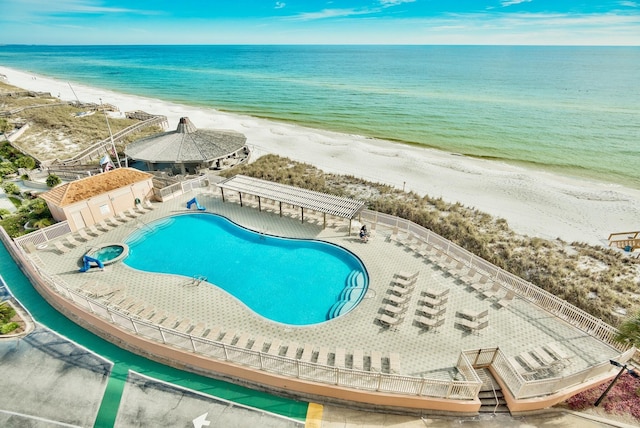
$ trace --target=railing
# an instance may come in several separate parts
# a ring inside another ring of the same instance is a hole
[[[476,398],[481,384],[471,365],[464,355],[459,358],[458,365],[459,371],[470,379],[466,381],[427,379],[423,378],[342,368],[273,355],[194,336],[163,327],[129,315],[101,302],[92,299],[73,289],[60,278],[52,276],[35,264],[34,268],[51,289],[86,310],[134,334],[170,346],[219,360],[231,362],[279,375],[355,389],[395,394],[463,400],[472,400]]]
[[[49,287],[86,310],[111,322],[131,332],[166,345],[205,355],[212,358],[229,361],[276,374],[346,387],[397,394],[468,400],[476,398],[481,384],[473,368],[491,366],[506,384],[515,398],[526,398],[551,394],[609,371],[609,361],[604,362],[565,377],[531,381],[527,381],[517,373],[499,349],[487,349],[463,352],[459,357],[456,368],[467,379],[463,381],[430,379],[341,368],[270,355],[178,332],[138,319],[92,299],[71,288],[59,278],[51,276],[33,258],[21,257],[24,262],[31,264],[40,277]],[[596,338],[618,349],[629,347],[613,342],[616,329],[529,283],[502,270],[423,227],[406,220],[365,209],[361,216],[367,221],[417,235],[427,242],[471,268],[481,271],[515,292],[521,297],[558,316]],[[13,240],[18,245],[28,240],[37,245],[70,232],[68,225],[64,222]],[[208,179],[203,176],[191,180],[175,184],[159,191],[161,195],[181,194],[208,186]],[[618,357],[618,361],[626,361],[634,355],[636,349],[632,347]],[[11,242],[3,229],[0,234],[5,242]],[[21,256],[25,248],[18,246]]]
[[[111,140],[116,141],[122,138],[128,134],[138,130],[139,129],[161,123],[166,122],[167,118],[164,116],[158,116],[133,125],[122,130],[94,144],[83,150],[71,158],[61,161],[62,164],[66,164],[80,161],[87,157],[89,157],[94,153],[103,151],[107,148],[111,148]]]
[[[15,238],[14,237],[14,242],[22,247],[25,243],[29,242],[36,246],[45,244],[50,241],[70,233],[72,233],[67,221],[62,221],[46,228],[37,230],[25,235]]]
[[[161,189],[154,189],[154,194],[157,199],[161,201],[167,201],[181,195],[192,191],[196,189],[201,189],[209,186],[209,182],[207,176],[198,176],[197,178],[176,183]]]
[[[365,221],[395,229],[402,233],[409,233],[414,234],[428,244],[437,248],[444,253],[461,262],[468,268],[481,272],[501,284],[504,288],[514,291],[518,296],[564,320],[573,326],[621,351],[628,349],[630,347],[613,340],[618,332],[615,328],[607,324],[601,320],[546,291],[494,265],[424,227],[405,219],[365,209],[361,214],[361,218]]]
[[[515,370],[506,357],[498,348],[493,358],[492,368],[500,377],[516,399],[523,399],[542,396],[552,394],[558,391],[578,385],[590,379],[596,378],[609,372],[611,368],[609,361],[603,362],[567,376],[527,381]],[[615,358],[615,360],[624,363],[631,359],[636,352],[635,347],[624,352]]]

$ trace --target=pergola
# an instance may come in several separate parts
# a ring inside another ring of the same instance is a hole
[[[242,194],[247,194],[257,197],[259,210],[262,211],[262,199],[272,200],[279,203],[279,212],[282,217],[282,203],[301,208],[301,221],[304,222],[304,213],[305,209],[323,213],[323,228],[326,227],[326,214],[349,219],[349,230],[351,230],[351,222],[355,216],[361,212],[364,207],[365,202],[327,194],[241,175],[237,175],[216,184],[221,189],[223,202],[225,201],[225,190],[237,192],[239,196],[241,206],[243,206]]]

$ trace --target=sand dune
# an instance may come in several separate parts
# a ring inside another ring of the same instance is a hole
[[[314,129],[221,112],[214,109],[199,108],[171,103],[160,100],[116,93],[73,83],[73,92],[68,83],[7,68],[0,66],[0,73],[6,75],[10,84],[30,90],[48,92],[65,100],[79,99],[86,102],[103,102],[117,105],[121,111],[139,110],[166,115],[173,129],[181,116],[188,116],[198,128],[229,129],[244,133],[256,156],[268,153],[274,153],[314,165],[328,172],[348,174],[433,196],[452,202],[458,202],[506,219],[511,227],[519,233],[551,239],[560,238],[568,242],[577,241],[606,245],[609,233],[619,231],[640,230],[640,190],[617,185],[577,179],[492,161],[470,158],[450,153],[357,136]]]

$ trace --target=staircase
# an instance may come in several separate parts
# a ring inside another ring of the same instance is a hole
[[[636,249],[640,248],[640,231],[633,231],[629,232],[623,232],[613,233],[608,237],[609,245],[618,248],[623,249],[626,251],[633,251]]]
[[[499,385],[487,369],[476,369],[479,378],[484,382],[478,395],[481,402],[481,406],[479,412],[481,414],[508,414],[510,413]]]

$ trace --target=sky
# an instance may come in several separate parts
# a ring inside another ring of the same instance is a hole
[[[317,0],[0,0],[0,44],[78,45],[165,44],[476,44],[501,45],[640,45],[640,0]]]

